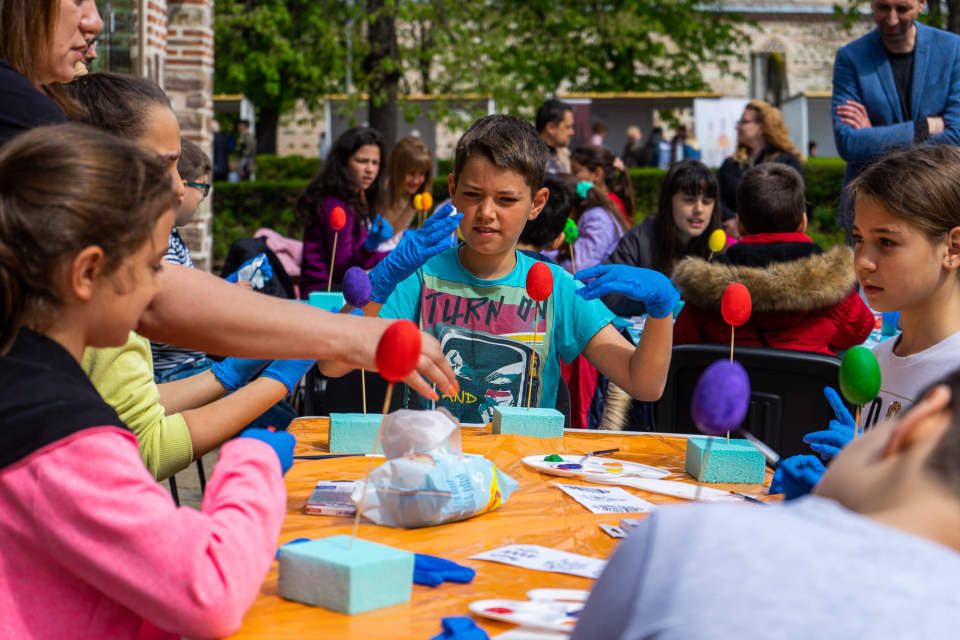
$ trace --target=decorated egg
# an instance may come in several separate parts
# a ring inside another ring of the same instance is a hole
[[[752,302],[750,294],[747,288],[742,283],[732,283],[725,290],[722,296],[721,305],[721,312],[724,319],[730,325],[735,327],[743,325],[749,320],[752,309]]]
[[[577,224],[572,219],[568,218],[565,223],[563,232],[567,243],[573,243],[578,239],[579,235]]]
[[[544,301],[552,293],[553,285],[553,275],[551,270],[546,263],[537,261],[530,269],[527,275],[526,284],[527,295],[533,300],[539,302]]]
[[[433,205],[433,200],[432,196],[429,192],[425,192],[421,194],[422,196],[422,209],[429,210]]]
[[[708,242],[709,249],[715,253],[721,252],[726,247],[727,236],[723,229],[717,229],[711,233]]]
[[[423,202],[423,194],[419,193],[414,196],[413,202],[415,209],[420,210],[424,209]]]
[[[413,372],[418,364],[421,352],[421,334],[416,324],[408,320],[397,320],[384,333],[379,342],[376,353],[376,364],[381,376],[389,382],[397,382],[401,381]]]
[[[719,436],[737,430],[745,419],[749,406],[751,393],[749,377],[741,364],[735,361],[719,360],[710,365],[703,373],[695,386],[691,403],[691,415],[699,430],[706,435]]]
[[[839,376],[840,390],[844,397],[850,402],[856,405],[863,405],[873,400],[879,394],[881,386],[881,373],[877,359],[870,350],[861,346],[856,346],[847,351],[842,360]]]
[[[364,308],[371,300],[371,284],[368,274],[361,267],[353,266],[346,273],[343,280],[343,293],[346,303],[353,307],[360,309]]]
[[[341,207],[337,206],[331,212],[329,218],[329,222],[332,229],[337,232],[343,229],[346,223],[346,217],[345,210]]]

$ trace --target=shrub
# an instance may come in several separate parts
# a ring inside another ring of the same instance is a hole
[[[302,239],[303,225],[297,222],[294,210],[296,200],[308,184],[308,180],[262,181],[255,182],[216,183],[214,187],[213,212],[214,257],[216,261],[225,258],[231,244],[238,239],[252,236],[260,227],[269,227],[288,237]]]
[[[266,181],[310,180],[318,173],[320,166],[320,158],[311,158],[295,155],[286,156],[268,155],[257,155],[257,182]]]

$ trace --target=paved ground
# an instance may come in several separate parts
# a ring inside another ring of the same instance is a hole
[[[189,506],[199,510],[202,503],[199,476],[195,462],[187,469],[175,475],[181,506]],[[206,477],[210,478],[213,468],[219,457],[219,447],[206,455],[202,459]],[[163,481],[162,486],[169,490],[169,481]]]

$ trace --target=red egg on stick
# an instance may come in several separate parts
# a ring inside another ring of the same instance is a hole
[[[420,358],[422,345],[421,333],[416,324],[408,320],[398,320],[391,324],[381,337],[376,354],[376,363],[382,377],[389,381],[382,411],[383,416],[374,443],[367,474],[368,480],[372,469],[382,433],[384,421],[388,411],[395,383],[403,380],[415,371]],[[361,499],[357,507],[357,512],[350,543],[350,550],[356,536],[369,483],[366,479]]]
[[[527,410],[531,409],[533,374],[537,340],[537,333],[539,318],[539,303],[545,301],[552,292],[554,283],[552,271],[546,263],[538,261],[529,269],[526,281],[526,288],[528,296],[534,301],[536,309],[535,313],[533,349],[530,360],[529,373],[528,402]]]
[[[327,293],[330,293],[333,279],[333,272],[337,242],[338,232],[343,229],[346,223],[346,214],[343,208],[338,206],[333,209],[329,216],[329,223],[335,234],[328,278],[328,289]]]
[[[731,325],[731,335],[730,362],[733,363],[735,328],[744,324],[749,320],[752,310],[752,300],[748,289],[741,283],[736,282],[728,285],[722,296],[721,303],[721,313],[725,321]],[[729,445],[729,431],[726,438]]]

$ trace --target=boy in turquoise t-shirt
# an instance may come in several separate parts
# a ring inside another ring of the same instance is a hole
[[[535,351],[534,346],[535,303],[527,296],[525,285],[528,271],[535,261],[515,249],[526,222],[537,218],[550,193],[542,187],[548,150],[529,122],[512,116],[496,115],[479,119],[458,142],[454,173],[447,177],[452,202],[462,216],[459,227],[465,242],[420,262],[416,256],[431,253],[427,238],[417,238],[421,245],[401,246],[370,274],[373,296],[364,314],[416,321],[424,331],[437,338],[446,358],[458,376],[459,387],[444,391],[435,401],[464,423],[486,423],[492,419],[494,406],[526,406],[530,387],[530,362],[533,358],[532,406],[554,408],[560,376],[560,359],[570,363],[581,353],[602,373],[637,399],[651,401],[659,398],[665,384],[672,344],[672,310],[678,296],[667,278],[657,273],[634,268],[630,278],[620,278],[631,286],[626,295],[637,295],[637,277],[646,285],[642,294],[658,309],[670,307],[660,318],[649,317],[636,350],[610,324],[615,316],[589,291],[598,289],[599,283],[585,287],[562,269],[552,264],[554,291],[540,307]],[[323,362],[320,371],[329,376],[343,375],[348,370],[340,363]],[[409,408],[428,409],[430,399],[410,393],[406,403]],[[602,266],[585,277],[604,276]],[[448,215],[440,210],[434,218]]]

